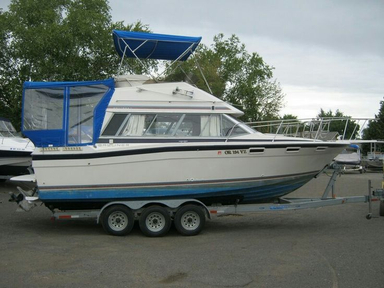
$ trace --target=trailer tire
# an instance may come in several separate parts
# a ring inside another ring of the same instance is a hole
[[[202,230],[205,224],[205,214],[203,210],[200,206],[194,205],[187,205],[180,208],[176,213],[174,221],[175,227],[180,234],[184,236],[193,236],[199,234]]]
[[[171,218],[169,213],[167,209],[161,206],[150,206],[143,211],[139,219],[139,225],[142,232],[145,236],[152,237],[161,237],[165,235],[169,230],[171,226]]]
[[[114,205],[105,209],[101,216],[101,223],[104,230],[108,233],[117,236],[122,236],[126,235],[131,232],[134,225],[134,215],[131,209],[123,205]]]
[[[381,200],[380,203],[379,214],[380,216],[384,216],[384,200]]]

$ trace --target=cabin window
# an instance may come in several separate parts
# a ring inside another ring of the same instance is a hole
[[[154,119],[156,115],[140,115],[130,114],[123,124],[122,129],[121,127],[117,133],[118,136],[142,136],[148,128]]]
[[[173,114],[163,115],[159,114],[154,117],[153,118],[150,124],[146,128],[144,134],[144,136],[173,136],[175,132],[176,127],[179,122],[181,115]]]
[[[182,120],[176,131],[175,136],[181,137],[185,137],[200,136],[201,126],[200,121],[200,115],[185,115]]]
[[[200,136],[207,137],[218,137],[222,136],[220,127],[221,127],[220,115],[210,115],[208,116],[202,116],[200,117],[201,131]]]
[[[103,134],[105,136],[114,136],[116,135],[118,130],[122,124],[128,116],[127,114],[115,114],[104,131]]]
[[[113,115],[106,127],[102,135],[107,136],[133,137],[137,136],[148,137],[199,137],[225,137],[250,133],[237,121],[224,115],[217,115],[213,114],[209,115],[191,114],[128,114],[118,113]]]

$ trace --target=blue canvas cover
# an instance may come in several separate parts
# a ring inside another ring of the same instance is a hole
[[[54,147],[73,146],[92,145],[96,143],[100,135],[101,129],[105,114],[106,109],[114,91],[114,79],[107,79],[109,80],[74,82],[25,82],[23,88],[22,119],[22,132],[26,136],[34,143],[36,147]]]
[[[194,37],[159,34],[140,32],[134,32],[117,30],[113,30],[113,37],[116,50],[121,57],[148,59],[171,60],[176,60],[185,61],[193,52],[201,41],[202,37]]]
[[[349,147],[351,148],[355,148],[353,149],[359,150],[360,148],[358,145],[354,144],[350,144]]]

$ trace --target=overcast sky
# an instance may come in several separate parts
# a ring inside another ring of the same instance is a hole
[[[292,114],[302,118],[315,117],[321,109],[334,111],[338,109],[347,115],[355,117],[373,117],[377,114],[384,96],[384,0],[320,0],[316,1],[268,0],[239,0],[235,1],[205,0],[184,1],[180,0],[110,0],[113,21],[123,21],[127,24],[139,20],[148,25],[154,33],[161,33],[203,37],[202,43],[210,45],[214,36],[222,32],[227,37],[235,33],[246,46],[248,52],[257,52],[267,64],[274,67],[274,76],[280,84],[285,94],[285,105],[280,114]],[[6,8],[10,0],[0,0],[0,8]]]

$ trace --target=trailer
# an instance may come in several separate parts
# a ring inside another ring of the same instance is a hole
[[[222,205],[218,204],[208,206],[196,199],[180,199],[160,200],[138,201],[116,201],[108,203],[100,209],[88,210],[70,210],[64,211],[56,209],[52,211],[52,220],[87,219],[95,219],[98,224],[101,224],[106,233],[113,235],[120,236],[129,234],[133,228],[135,221],[138,221],[140,229],[145,236],[154,237],[164,236],[169,230],[173,221],[176,230],[183,236],[191,236],[199,234],[203,229],[206,219],[210,219],[215,216],[224,215],[263,212],[268,212],[305,209],[339,205],[354,203],[368,203],[368,213],[365,218],[372,219],[372,201],[380,201],[380,210],[379,215],[384,217],[384,189],[380,189],[372,190],[371,182],[369,179],[368,188],[368,195],[360,196],[336,197],[334,193],[334,185],[337,177],[342,173],[342,169],[337,168],[333,172],[321,198],[295,198],[281,197],[272,203],[246,204]],[[11,195],[12,201],[18,202],[19,206],[27,212],[41,202],[37,196],[18,187],[19,195]],[[24,180],[31,179],[24,176]]]

